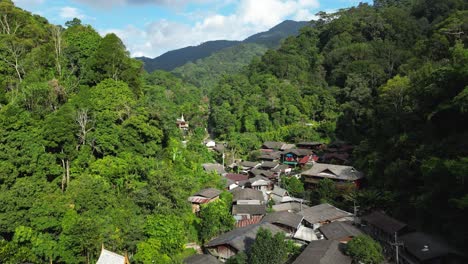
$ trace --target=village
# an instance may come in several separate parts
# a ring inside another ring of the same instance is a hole
[[[348,212],[329,203],[313,204],[304,197],[295,197],[282,187],[281,179],[294,177],[302,182],[306,190],[312,190],[317,187],[321,180],[327,179],[332,181],[336,188],[352,188],[357,190],[365,186],[366,176],[351,165],[353,146],[345,142],[338,141],[327,144],[320,142],[304,142],[292,143],[269,141],[264,142],[259,150],[257,160],[247,160],[233,159],[229,165],[225,165],[226,143],[217,144],[214,140],[206,139],[202,144],[211,151],[216,153],[222,158],[222,163],[202,163],[203,170],[208,173],[217,174],[225,184],[224,189],[208,188],[200,190],[187,199],[192,208],[192,213],[198,216],[202,206],[219,200],[222,193],[227,191],[232,194],[231,214],[235,221],[234,229],[216,237],[201,246],[191,242],[190,246],[197,249],[198,253],[185,259],[185,264],[212,264],[223,263],[237,254],[249,252],[255,241],[258,231],[262,229],[267,230],[273,234],[283,233],[287,239],[302,249],[301,253],[293,260],[286,262],[294,264],[349,264],[354,263],[352,258],[346,254],[346,244],[355,237],[362,235],[369,236],[381,245],[385,258],[385,263],[407,264],[430,263],[464,263],[468,260],[464,254],[451,247],[445,242],[429,234],[420,231],[380,210],[375,210],[361,214],[358,205],[354,205],[353,212]],[[116,263],[129,264],[129,258],[107,250],[103,247],[97,264]],[[175,122],[182,132],[187,132],[189,126],[183,115]]]
[[[328,203],[313,205],[302,197],[294,197],[281,187],[281,176],[295,177],[303,181],[305,188],[312,189],[323,179],[331,179],[339,187],[347,183],[359,189],[365,182],[365,175],[350,165],[353,146],[343,142],[335,142],[327,145],[319,142],[300,142],[295,144],[266,141],[259,150],[261,154],[256,161],[238,161],[225,167],[221,164],[203,164],[204,171],[217,173],[226,180],[225,190],[233,194],[231,212],[236,221],[234,229],[211,240],[202,247],[204,254],[193,255],[185,260],[186,264],[207,263],[221,263],[241,252],[248,252],[253,243],[259,229],[266,229],[274,233],[283,232],[287,238],[303,248],[300,254],[291,264],[318,263],[351,264],[353,259],[345,253],[344,245],[358,235],[368,235],[381,244],[388,263],[464,263],[465,257],[442,241],[428,234],[418,231],[407,224],[392,217],[380,209],[361,215],[356,206],[353,212],[347,212]],[[207,188],[196,193],[187,200],[192,204],[193,213],[197,214],[202,204],[206,204],[218,200],[222,190]],[[214,151],[222,153],[225,147],[209,140],[204,144]]]

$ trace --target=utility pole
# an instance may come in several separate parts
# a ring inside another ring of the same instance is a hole
[[[354,213],[354,218],[353,220],[355,225],[359,224],[357,222],[357,215],[359,208],[359,206],[356,206],[356,202],[354,199],[353,203]]]
[[[391,243],[392,246],[395,246],[395,255],[396,259],[395,257],[396,262],[394,263],[399,264],[399,246],[403,246],[404,245],[403,242],[398,242],[397,232],[395,232],[394,235],[395,240],[394,243]]]

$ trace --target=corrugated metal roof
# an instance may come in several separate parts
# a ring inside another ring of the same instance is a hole
[[[261,215],[257,216],[256,214],[249,219],[244,219],[240,220],[235,223],[235,227],[238,228],[244,227],[255,224],[259,223],[262,220],[263,216]]]
[[[221,262],[217,260],[214,256],[208,255],[193,255],[189,257],[185,259],[184,258],[184,263],[187,264],[220,264]]]
[[[274,224],[278,224],[290,227],[296,229],[297,229],[303,219],[303,217],[304,216],[293,213],[285,211],[281,212],[275,212],[268,214],[264,217],[262,221],[264,222],[268,222]]]
[[[322,204],[308,208],[298,213],[298,214],[303,215],[305,220],[310,223],[314,224],[327,221],[333,221],[345,217],[352,216],[352,214],[337,208],[327,203]]]
[[[250,249],[254,242],[258,231],[261,228],[266,229],[275,234],[279,232],[283,232],[280,228],[276,226],[269,223],[260,223],[241,228],[238,228],[223,234],[207,243],[204,247],[213,247],[221,245],[229,245],[239,251],[245,251]]]
[[[233,205],[232,210],[232,214],[235,215],[240,214],[259,215],[264,215],[266,212],[266,206],[264,205],[257,205],[245,204],[241,204],[239,205]]]
[[[305,249],[296,259],[292,264],[352,264],[352,259],[348,256],[343,253],[342,245],[338,241],[326,240],[317,240],[315,241],[311,241]]]
[[[237,188],[232,191],[233,197],[233,201],[235,202],[239,200],[255,200],[264,201],[264,197],[262,192],[257,190],[247,188],[245,189],[241,189]]]
[[[196,196],[192,196],[188,198],[188,201],[192,203],[202,204],[207,203],[211,201],[211,199],[203,197]]]
[[[336,221],[338,222],[334,222],[321,226],[319,229],[328,240],[338,240],[349,237],[354,237],[362,234],[362,231],[361,231],[350,223],[351,222],[340,222]]]
[[[205,188],[207,189],[203,189],[196,193],[194,196],[199,196],[209,198],[211,199],[216,197],[220,195],[222,191],[219,190],[214,188]]]
[[[393,235],[396,231],[397,232],[401,230],[407,226],[406,224],[396,219],[389,216],[383,212],[381,211],[375,211],[367,215],[362,217],[361,219],[366,222],[380,229],[388,234],[389,234]]]
[[[354,168],[350,166],[337,165],[331,164],[315,163],[312,168],[308,170],[301,173],[301,175],[306,176],[311,176],[315,177],[335,179],[342,180],[348,180],[352,181],[363,178],[363,174]]]

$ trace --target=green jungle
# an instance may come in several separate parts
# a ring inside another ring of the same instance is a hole
[[[293,191],[348,208],[357,200],[362,210],[385,209],[397,217],[425,231],[440,235],[459,248],[466,248],[468,199],[468,1],[461,0],[380,0],[331,13],[320,12],[317,20],[302,29],[298,36],[285,39],[279,48],[263,52],[259,46],[244,52],[255,58],[244,67],[222,69],[211,76],[214,65],[225,56],[212,56],[204,61],[179,68],[173,73],[158,71],[148,73],[143,70],[143,63],[131,57],[123,43],[115,34],[99,35],[96,30],[77,19],[67,22],[65,27],[50,24],[46,19],[16,7],[11,0],[1,0],[0,5],[0,199],[0,263],[96,263],[102,245],[119,252],[128,252],[132,263],[179,263],[194,252],[184,246],[190,242],[202,243],[234,227],[228,205],[231,198],[227,192],[222,195],[221,201],[203,209],[199,218],[194,215],[186,198],[204,187],[224,188],[222,177],[203,171],[202,163],[220,161],[221,157],[210,151],[202,144],[208,130],[213,138],[226,142],[231,156],[247,159],[267,140],[291,142],[344,140],[355,145],[353,165],[367,175],[367,187],[355,193],[317,191],[304,194],[303,187],[291,182]],[[191,123],[189,133],[182,133],[174,123],[182,115]]]

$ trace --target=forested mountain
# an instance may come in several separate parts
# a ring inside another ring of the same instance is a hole
[[[244,73],[225,77],[210,93],[211,110],[209,122],[212,132],[219,137],[226,139],[237,152],[246,154],[251,150],[258,148],[263,140],[291,141],[306,140],[345,140],[357,145],[355,152],[355,167],[366,172],[369,188],[368,197],[363,200],[362,208],[386,208],[396,216],[422,229],[440,234],[453,243],[464,246],[463,241],[468,234],[464,218],[468,209],[468,187],[466,178],[468,174],[468,95],[468,56],[467,43],[468,21],[467,0],[387,0],[375,1],[374,5],[364,4],[332,14],[321,13],[314,27],[304,27],[299,36],[288,38],[278,50],[270,50],[260,59],[253,62]],[[379,205],[369,202],[380,200]]]
[[[268,49],[268,48],[262,45],[253,43],[248,43],[244,44],[241,44],[215,52],[210,56],[193,62],[189,62],[180,67],[176,68],[171,72],[185,81],[199,87],[204,93],[208,93],[212,87],[213,87],[219,82],[223,75],[235,74],[240,72],[245,67],[256,57],[262,56]]]
[[[146,71],[151,72],[158,70],[163,70],[170,71],[177,67],[181,66],[185,64],[190,61],[195,61],[209,56],[215,52],[223,49],[237,45],[241,43],[240,41],[218,40],[214,41],[208,41],[197,46],[191,46],[167,52],[153,59],[144,57],[135,58],[143,61]]]
[[[206,126],[217,139],[228,142],[227,150],[244,159],[264,141],[318,141],[347,140],[355,145],[353,166],[366,173],[368,181],[365,190],[350,194],[350,199],[357,201],[361,211],[383,209],[423,230],[440,235],[459,247],[467,247],[463,240],[468,235],[464,217],[468,212],[468,49],[468,2],[463,0],[376,0],[374,5],[364,4],[332,14],[321,13],[314,27],[304,27],[298,36],[288,37],[277,50],[269,50],[238,73],[230,75],[230,68],[218,83],[206,81],[213,89],[203,90],[162,71],[144,73],[142,62],[131,58],[121,40],[114,33],[102,37],[90,25],[84,25],[77,19],[66,23],[66,28],[50,24],[46,19],[15,7],[11,0],[2,0],[0,7],[0,263],[95,263],[102,245],[116,252],[128,252],[131,263],[149,263],[156,258],[161,263],[179,263],[190,251],[184,249],[184,243],[205,241],[233,227],[233,219],[229,213],[229,195],[223,193],[218,201],[207,206],[198,218],[193,215],[187,197],[205,187],[223,187],[219,176],[203,172],[201,163],[214,161],[213,154],[202,145]],[[182,113],[190,123],[190,131],[185,135],[176,127],[175,121]],[[252,48],[247,54],[263,52],[250,44],[242,44]],[[216,65],[217,57],[205,60],[206,65]],[[240,52],[231,47],[231,56]]]
[[[239,45],[236,49],[242,52],[240,55],[246,55],[250,53],[250,50],[242,51],[242,47],[248,49],[253,46],[240,44],[246,43],[254,43],[269,48],[277,47],[283,38],[293,35],[297,35],[299,29],[307,24],[307,22],[299,22],[287,20],[265,32],[258,33],[242,41],[230,41],[226,40],[208,41],[197,46],[192,46],[167,52],[153,59],[144,57],[136,58],[144,62],[144,68],[149,72],[156,70],[165,70],[170,71],[187,63],[196,61],[207,57],[223,49]],[[250,62],[249,57],[242,60],[245,61]],[[224,63],[229,63],[229,61],[225,59]],[[221,54],[216,57],[222,56]],[[233,51],[227,51],[228,53]]]
[[[77,19],[66,23],[67,28],[49,24],[46,19],[15,7],[12,1],[0,1],[0,86],[0,263],[95,263],[102,244],[109,250],[121,253],[127,251],[133,263],[148,263],[148,259],[157,258],[160,263],[179,263],[183,256],[184,242],[198,240],[200,219],[196,222],[186,198],[201,188],[219,186],[219,176],[204,173],[200,163],[213,161],[211,154],[200,146],[207,117],[207,101],[198,89],[181,81],[167,73],[161,72],[145,75],[140,61],[131,59],[120,39],[112,33],[102,37],[90,26],[84,25]],[[174,122],[183,113],[190,121],[193,135],[185,148],[181,143],[182,135]]]

